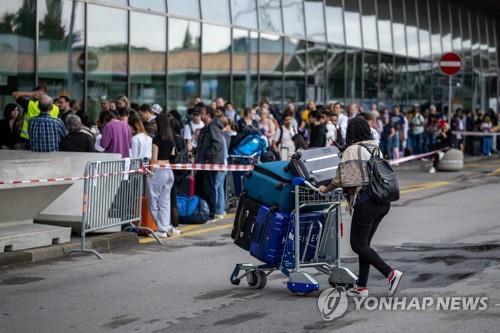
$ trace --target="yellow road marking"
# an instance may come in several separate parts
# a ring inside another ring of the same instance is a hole
[[[492,176],[496,176],[500,175],[500,168],[495,169],[492,173],[488,174]]]
[[[216,231],[227,229],[232,227],[234,223],[230,222],[225,224],[211,226],[213,227],[208,227],[204,224],[200,225],[189,225],[180,227],[182,234],[178,236],[172,236],[167,239],[176,239],[186,237],[193,236],[210,233]],[[403,194],[425,190],[441,187],[448,185],[450,183],[447,181],[441,181],[437,182],[432,182],[412,185],[406,186],[401,188],[401,194]],[[155,242],[155,239],[150,237],[139,238],[139,244],[146,244],[150,243]],[[229,218],[234,218],[236,214],[232,213],[227,215],[224,219]],[[500,173],[500,168],[499,168],[493,172],[496,173]],[[346,204],[344,201],[342,205],[345,210]]]

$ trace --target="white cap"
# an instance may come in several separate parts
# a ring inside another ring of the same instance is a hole
[[[163,110],[159,104],[153,104],[151,108],[152,111],[156,114],[161,114],[161,113]]]

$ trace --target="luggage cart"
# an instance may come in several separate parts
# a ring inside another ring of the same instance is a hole
[[[329,282],[333,287],[342,286],[347,288],[353,286],[357,278],[350,270],[341,265],[340,250],[340,240],[342,235],[341,214],[341,201],[343,197],[342,191],[338,190],[325,194],[320,193],[318,189],[302,178],[293,178],[295,205],[294,211],[292,212],[286,239],[281,263],[278,267],[267,264],[258,265],[246,263],[242,264],[237,264],[230,278],[231,284],[238,285],[245,276],[249,287],[256,289],[263,289],[267,282],[267,276],[273,272],[279,270],[288,277],[287,287],[293,294],[304,295],[319,289],[319,284],[305,269],[313,268],[329,276]],[[327,217],[322,221],[313,221],[301,226],[300,218],[301,214],[312,211],[325,213]],[[301,228],[304,232],[301,236]]]
[[[233,208],[237,207],[238,200],[243,187],[242,185],[243,181],[242,178],[245,172],[241,171],[228,171],[225,182],[225,205],[226,212]],[[228,164],[253,165],[259,163],[259,154],[254,154],[249,156],[239,155],[229,155],[228,160]]]

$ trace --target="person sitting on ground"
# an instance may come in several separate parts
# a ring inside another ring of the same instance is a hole
[[[64,124],[59,118],[53,118],[50,114],[50,112],[53,108],[53,99],[47,95],[42,94],[36,107],[41,111],[39,115],[29,120],[28,129],[28,133],[30,140],[30,147],[32,151],[39,152],[53,152],[59,150],[60,142],[68,133]]]
[[[73,114],[71,114],[66,117],[66,126],[69,132],[69,133],[61,142],[60,147],[60,151],[73,152],[95,152],[93,138],[89,132],[82,131],[83,125],[79,117]]]
[[[359,255],[359,277],[354,287],[348,290],[348,295],[358,297],[368,297],[367,285],[370,266],[373,266],[388,279],[389,295],[392,296],[398,288],[403,273],[390,267],[387,263],[383,261],[374,249],[370,247],[371,240],[382,220],[390,210],[391,203],[379,203],[372,201],[368,193],[367,186],[369,182],[369,175],[367,166],[372,154],[378,154],[381,158],[381,153],[372,137],[370,127],[367,121],[361,117],[355,117],[349,121],[346,140],[348,146],[342,156],[335,179],[328,185],[323,185],[318,189],[324,194],[336,188],[342,187],[349,196],[348,201],[349,210],[352,214],[350,241],[353,251]]]

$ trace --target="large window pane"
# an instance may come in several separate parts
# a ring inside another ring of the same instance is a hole
[[[204,20],[230,25],[230,19],[229,4],[228,0],[201,0],[202,10],[202,16]]]
[[[442,53],[441,44],[441,38],[439,18],[439,2],[435,1],[429,1],[430,7],[431,29],[431,42],[432,52],[434,59],[439,58]]]
[[[34,88],[34,53],[35,17],[35,1],[13,0],[15,1],[4,1],[0,2],[0,91],[0,104],[4,105],[8,102],[12,101],[11,93],[17,90],[30,90]]]
[[[131,46],[130,63],[131,99],[138,103],[159,103],[163,106],[166,102],[165,90],[166,60],[166,18],[162,16],[158,16],[133,12],[131,14]]]
[[[421,73],[419,81],[420,87],[421,100],[420,104],[424,105],[425,104],[429,104],[432,100],[432,63],[427,61],[422,61],[420,65],[420,69]]]
[[[390,5],[389,0],[378,0],[378,29],[379,39],[380,51],[385,52],[393,53],[392,39],[391,22],[390,9]]]
[[[470,17],[471,30],[472,50],[472,58],[473,70],[472,85],[473,89],[472,98],[472,102],[473,108],[480,107],[481,105],[481,80],[482,82],[481,73],[482,70],[481,65],[481,44],[480,40],[478,23],[478,19],[477,10],[471,9],[469,13]]]
[[[359,5],[357,1],[345,1],[345,9],[344,13],[346,33],[346,44],[350,46],[362,48],[362,42],[360,22],[360,14]]]
[[[93,5],[88,5],[88,54],[89,62],[87,66],[88,76],[88,95],[90,99],[88,107],[90,117],[96,117],[98,112],[98,100],[99,96],[105,95],[111,98],[115,98],[121,94],[126,94],[127,90],[127,29],[123,29],[128,26],[127,11]]]
[[[306,41],[290,38],[285,38],[285,96],[285,100],[295,102],[299,105],[303,104],[305,100],[305,85],[306,63]]]
[[[472,108],[473,86],[473,75],[472,52],[472,45],[469,15],[469,9],[462,5],[460,12],[461,19],[462,25],[462,55],[464,62],[464,67],[462,71],[464,79],[463,82],[462,95],[464,99],[464,107],[468,108]]]
[[[165,0],[130,0],[130,6],[133,7],[141,8],[151,10],[160,11],[164,12],[166,10],[165,5]]]
[[[259,67],[260,73],[260,96],[261,101],[265,97],[269,97],[272,104],[279,104],[283,101],[282,94],[283,57],[283,39],[279,36],[268,34],[261,34],[260,41]]]
[[[188,17],[193,17],[198,18],[200,17],[199,0],[168,0],[167,5],[168,3],[168,9],[167,7],[169,13],[175,14]]]
[[[394,52],[397,54],[406,56],[407,52],[406,51],[406,42],[405,31],[404,16],[403,5],[402,0],[392,0],[393,10],[393,30]]]
[[[442,44],[443,52],[452,52],[452,39],[450,22],[450,18],[449,5],[447,0],[440,0],[440,11],[442,30]]]
[[[235,29],[233,31],[233,89],[233,101],[239,109],[240,108],[252,105],[258,101],[258,84],[257,80],[258,66],[258,34],[255,32],[245,30]]]
[[[407,95],[408,105],[413,105],[416,103],[420,103],[420,87],[419,83],[420,75],[420,64],[419,60],[411,59],[408,60],[407,87]]]
[[[406,58],[396,57],[395,60],[395,70],[394,81],[395,79],[394,87],[394,91],[393,96],[394,102],[403,106],[407,104],[406,102],[407,98],[407,62]]]
[[[326,60],[326,46],[323,44],[310,42],[308,45],[307,67],[306,65],[307,77],[306,96],[306,100],[314,100],[319,103],[323,104],[326,98],[325,66]]]
[[[325,31],[324,9],[322,0],[306,0],[305,2],[306,22],[306,26],[308,38],[313,40],[322,41],[324,42],[326,38]]]
[[[361,99],[362,59],[362,52],[357,50],[347,50],[346,55],[346,96],[347,102],[358,101],[362,100]]]
[[[231,0],[232,22],[234,26],[238,26],[256,29],[258,28],[257,19],[257,8],[255,0]]]
[[[294,35],[296,36],[305,37],[304,20],[304,11],[303,4],[302,0],[282,0],[283,9],[284,27],[284,32],[288,35]]]
[[[206,24],[203,26],[202,45],[202,99],[208,102],[222,96],[226,100],[230,98],[230,63],[231,41],[231,35],[230,28]]]
[[[84,64],[84,7],[82,3],[70,1],[51,1],[40,0],[38,4],[39,41],[38,60],[38,65],[39,81],[44,83],[49,88],[49,94],[54,96],[65,94],[71,98],[81,101],[83,97],[83,72],[82,68]],[[83,61],[79,64],[79,59]]]
[[[460,14],[460,7],[457,5],[452,5],[451,8],[451,15],[452,37],[452,42],[453,50],[458,52],[461,53],[462,49],[462,36]]]
[[[428,16],[428,9],[426,0],[418,0],[417,4],[419,23],[419,43],[420,57],[429,59],[431,57],[430,38],[430,28]]]
[[[380,58],[380,63],[379,67],[380,75],[379,98],[378,99],[380,103],[389,108],[392,108],[393,104],[394,75],[394,60],[392,55],[386,55],[382,54]]]
[[[281,7],[280,0],[259,0],[260,20],[260,29],[266,31],[277,32],[282,33],[282,20]]]
[[[366,110],[369,110],[371,103],[377,103],[378,93],[378,53],[366,52],[364,53],[363,70],[364,77],[363,80],[363,93],[364,97],[363,104]]]
[[[342,0],[326,0],[326,7],[325,7],[327,22],[326,20],[327,30],[327,37],[329,42],[341,45],[345,45],[343,17]]]
[[[417,14],[415,5],[415,1],[406,1],[406,36],[408,56],[417,58],[420,56],[419,53],[418,28],[417,21]]]
[[[329,102],[334,101],[344,103],[345,93],[345,50],[341,48],[330,46],[328,49],[327,70],[328,86],[327,99]]]
[[[168,103],[170,107],[178,109],[182,112],[187,109],[188,103],[192,101],[193,97],[200,94],[200,86],[199,82],[200,70],[200,24],[196,22],[192,22],[175,19],[168,19],[168,26],[169,49],[168,58]]]
[[[376,15],[375,4],[375,0],[362,0],[362,28],[363,34],[364,48],[367,49],[378,50],[377,24]]]

